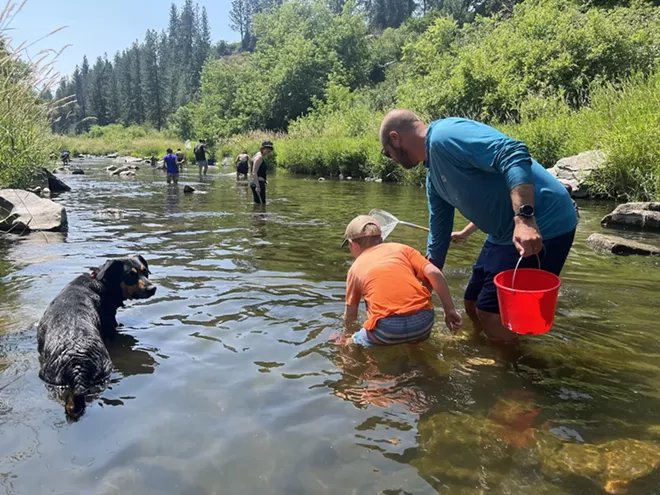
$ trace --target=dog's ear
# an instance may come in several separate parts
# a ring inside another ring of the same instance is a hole
[[[96,279],[103,281],[116,280],[120,278],[123,273],[123,262],[119,260],[109,260],[99,269],[96,275]]]
[[[149,269],[149,266],[146,260],[140,255],[138,255],[137,258],[146,269],[147,274],[150,275],[151,273]]]

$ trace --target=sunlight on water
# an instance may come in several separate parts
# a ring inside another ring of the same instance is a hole
[[[109,178],[100,163],[87,163],[87,175],[64,177],[74,191],[60,198],[69,211],[69,234],[30,235],[17,242],[0,241],[0,420],[0,485],[6,493],[310,493],[455,494],[656,493],[660,484],[660,349],[654,305],[659,281],[658,260],[613,258],[594,254],[584,246],[587,235],[597,230],[608,205],[586,205],[575,246],[564,271],[555,328],[545,336],[525,339],[521,350],[505,355],[470,337],[468,330],[453,338],[439,322],[432,338],[422,345],[370,350],[345,348],[336,344],[341,328],[345,276],[350,263],[350,253],[339,248],[345,224],[356,214],[383,207],[408,222],[427,223],[424,190],[399,185],[305,180],[281,174],[270,181],[268,210],[254,209],[247,186],[217,172],[200,185],[193,169],[181,177],[205,194],[186,195],[165,185],[163,173],[145,167],[134,181]],[[153,299],[131,303],[117,315],[124,328],[110,349],[116,370],[111,383],[77,424],[70,425],[39,379],[34,325],[50,301],[70,279],[111,257],[140,253],[148,259],[158,291]],[[460,300],[483,237],[476,236],[467,244],[450,250],[446,274],[456,300]],[[424,249],[425,234],[400,226],[389,239]]]

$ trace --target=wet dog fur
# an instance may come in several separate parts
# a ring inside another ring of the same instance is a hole
[[[106,382],[112,372],[113,366],[105,342],[115,335],[118,324],[116,320],[117,309],[123,306],[123,302],[129,299],[145,299],[154,295],[156,288],[148,279],[150,273],[146,260],[141,256],[108,261],[103,266],[89,274],[80,275],[66,286],[47,308],[38,326],[37,335],[41,379],[49,385],[64,388],[63,396],[67,418],[72,421],[78,419],[85,410],[85,395],[93,388]]]

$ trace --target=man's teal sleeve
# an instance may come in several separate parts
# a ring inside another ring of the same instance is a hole
[[[458,163],[468,163],[477,168],[489,172],[498,172],[504,175],[510,190],[521,184],[534,184],[532,169],[532,159],[527,147],[524,143],[509,137],[492,127],[478,122],[466,120],[461,120],[442,128],[442,132],[434,137],[433,145],[450,156]]]
[[[428,242],[427,255],[432,263],[441,270],[443,268],[451,239],[451,233],[453,228],[455,211],[454,207],[439,196],[435,191],[428,175],[427,174],[426,184],[428,201],[430,230],[428,238]]]

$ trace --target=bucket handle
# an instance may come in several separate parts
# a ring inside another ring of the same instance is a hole
[[[523,256],[521,256],[518,261],[514,270],[514,273],[511,286],[511,290],[515,291],[515,278],[516,280],[517,271],[519,268],[519,266],[523,259]],[[538,264],[539,269],[541,269],[541,263],[540,258],[538,254],[534,255],[536,256]]]

